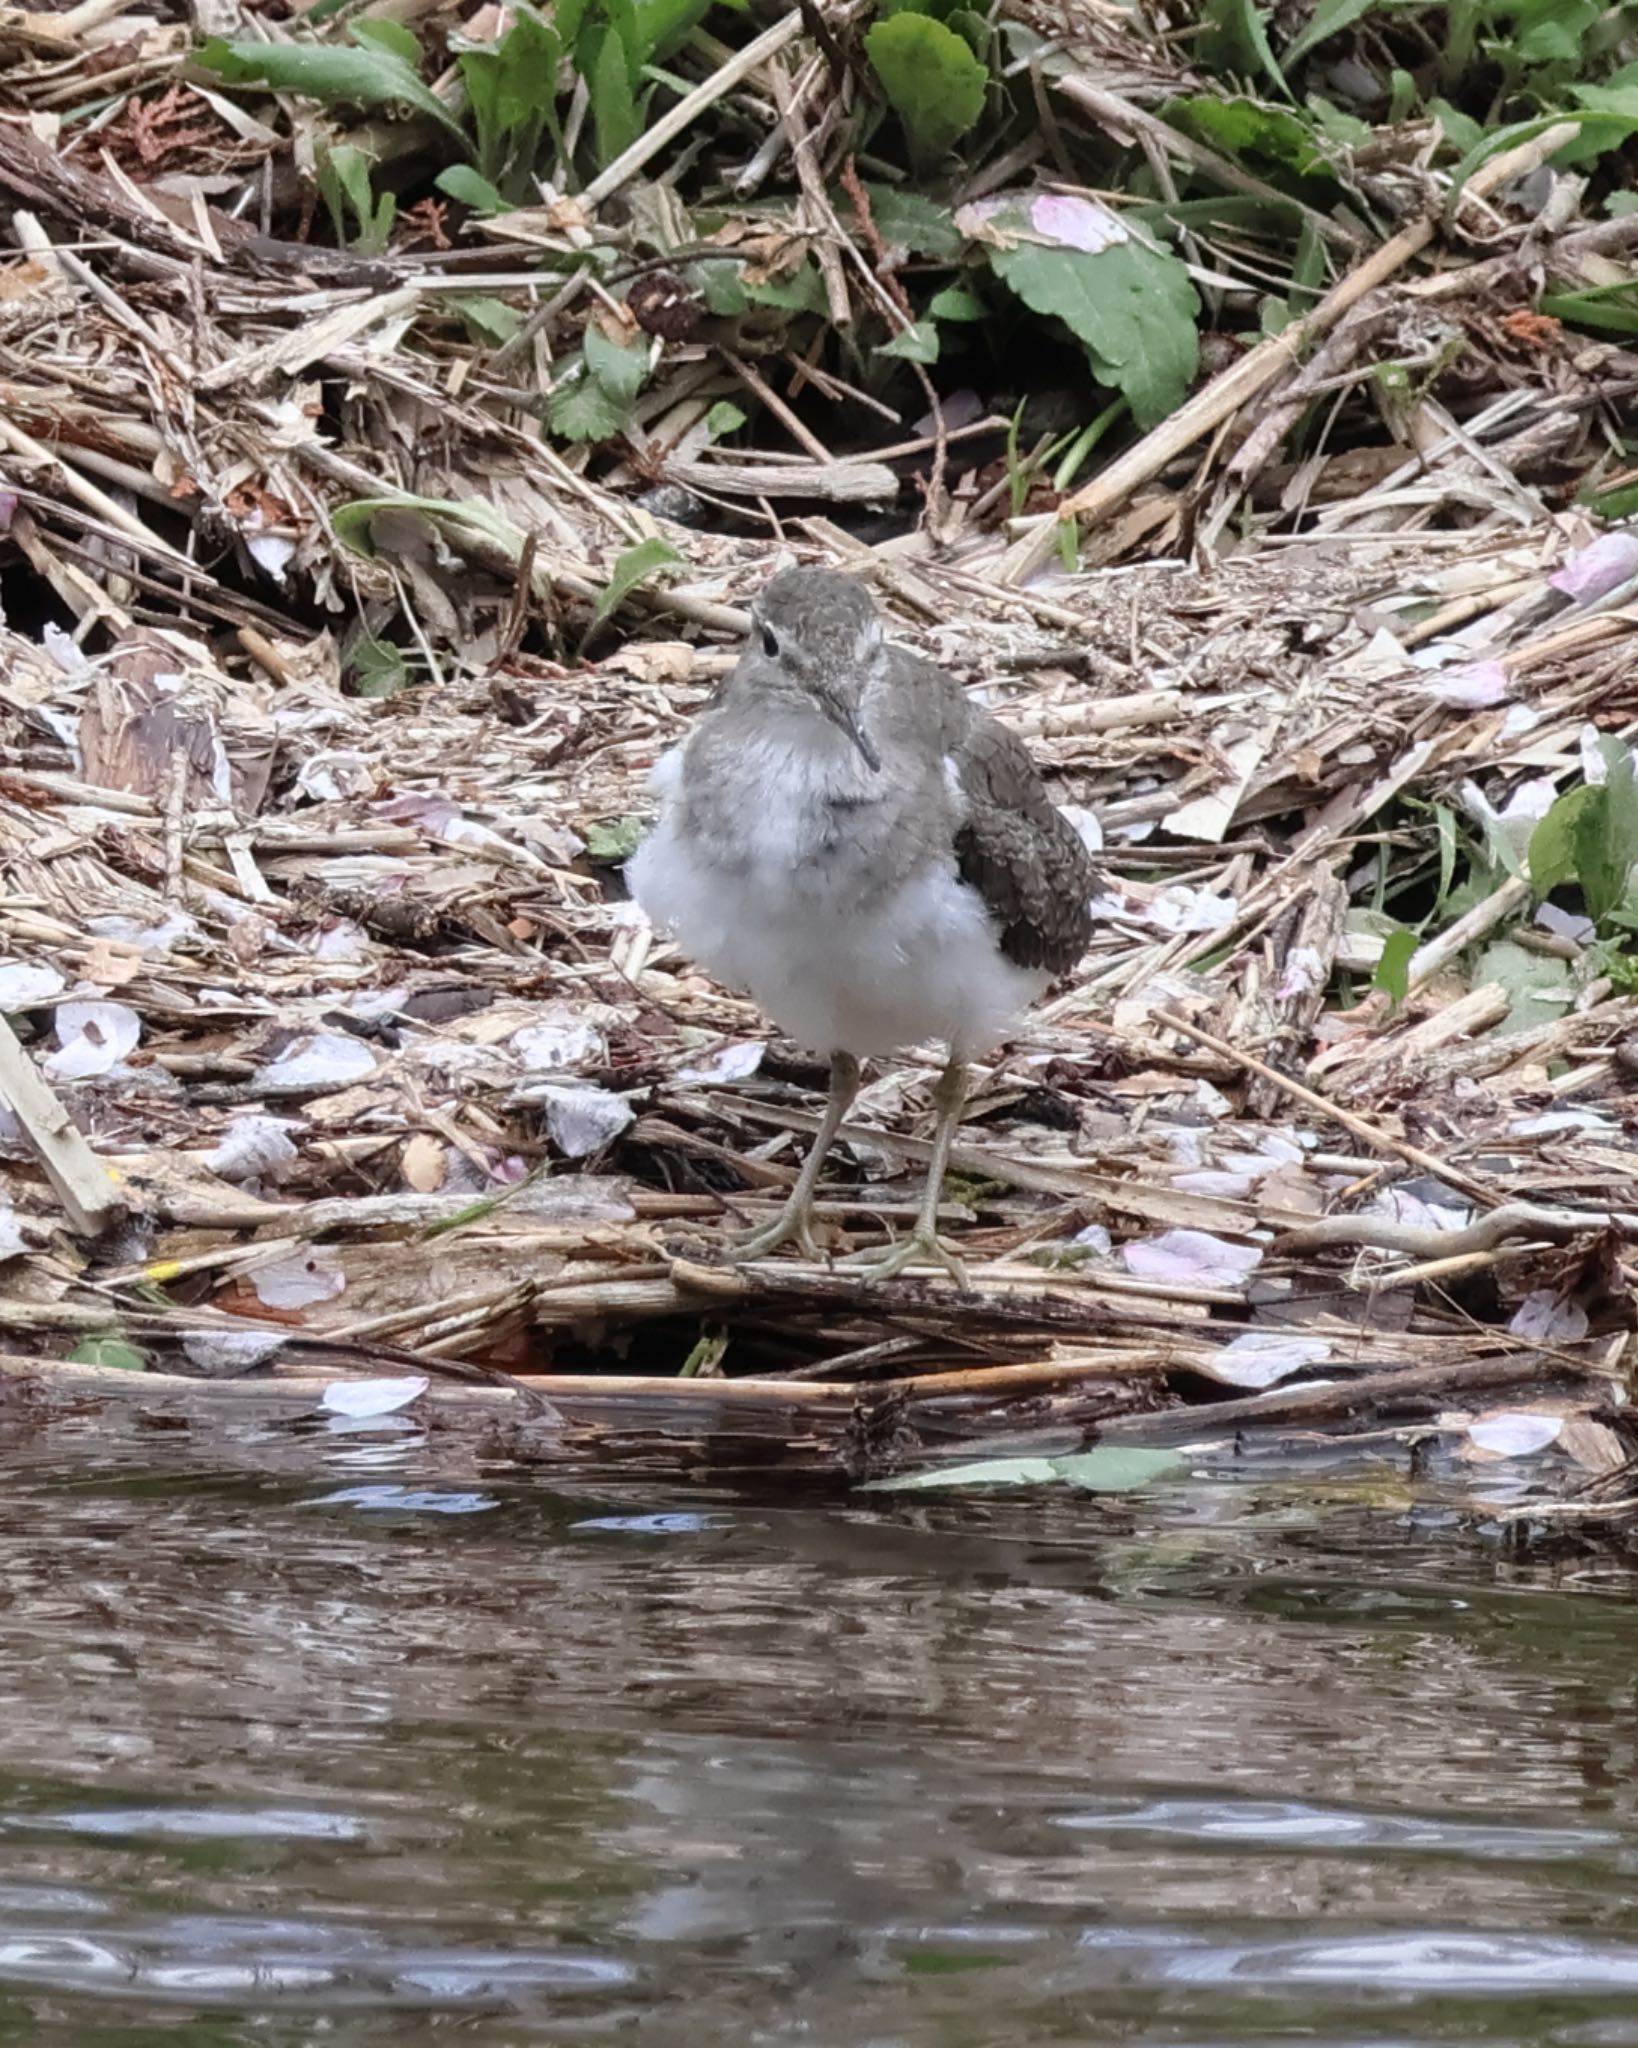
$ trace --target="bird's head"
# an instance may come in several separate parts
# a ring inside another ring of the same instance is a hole
[[[864,722],[865,699],[888,658],[882,623],[867,588],[853,577],[823,568],[792,568],[774,575],[752,606],[752,627],[741,663],[741,675],[761,691],[806,703],[844,733],[872,771],[880,771],[880,758]]]

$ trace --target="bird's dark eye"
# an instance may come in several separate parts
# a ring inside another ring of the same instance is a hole
[[[761,628],[761,641],[764,653],[771,659],[778,659],[780,652],[780,644],[777,636],[772,629],[765,625]]]

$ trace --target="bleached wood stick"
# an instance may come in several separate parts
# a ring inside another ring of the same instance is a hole
[[[0,1016],[0,1100],[11,1109],[34,1148],[76,1234],[97,1235],[124,1207],[123,1198],[105,1166],[96,1158],[66,1110],[42,1077],[4,1018]]]

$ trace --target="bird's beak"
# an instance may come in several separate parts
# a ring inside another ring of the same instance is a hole
[[[872,772],[880,772],[881,763],[877,749],[860,723],[857,713],[846,704],[827,696],[824,700],[824,710],[851,742]]]

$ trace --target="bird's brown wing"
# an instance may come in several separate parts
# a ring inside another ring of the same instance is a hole
[[[1093,927],[1088,901],[1096,878],[1086,847],[1073,826],[1051,802],[1037,766],[1023,742],[987,714],[974,710],[953,756],[969,812],[957,832],[955,847],[960,878],[980,893],[996,925],[1002,952],[1017,966],[1060,974],[1072,967],[1083,954]]]

